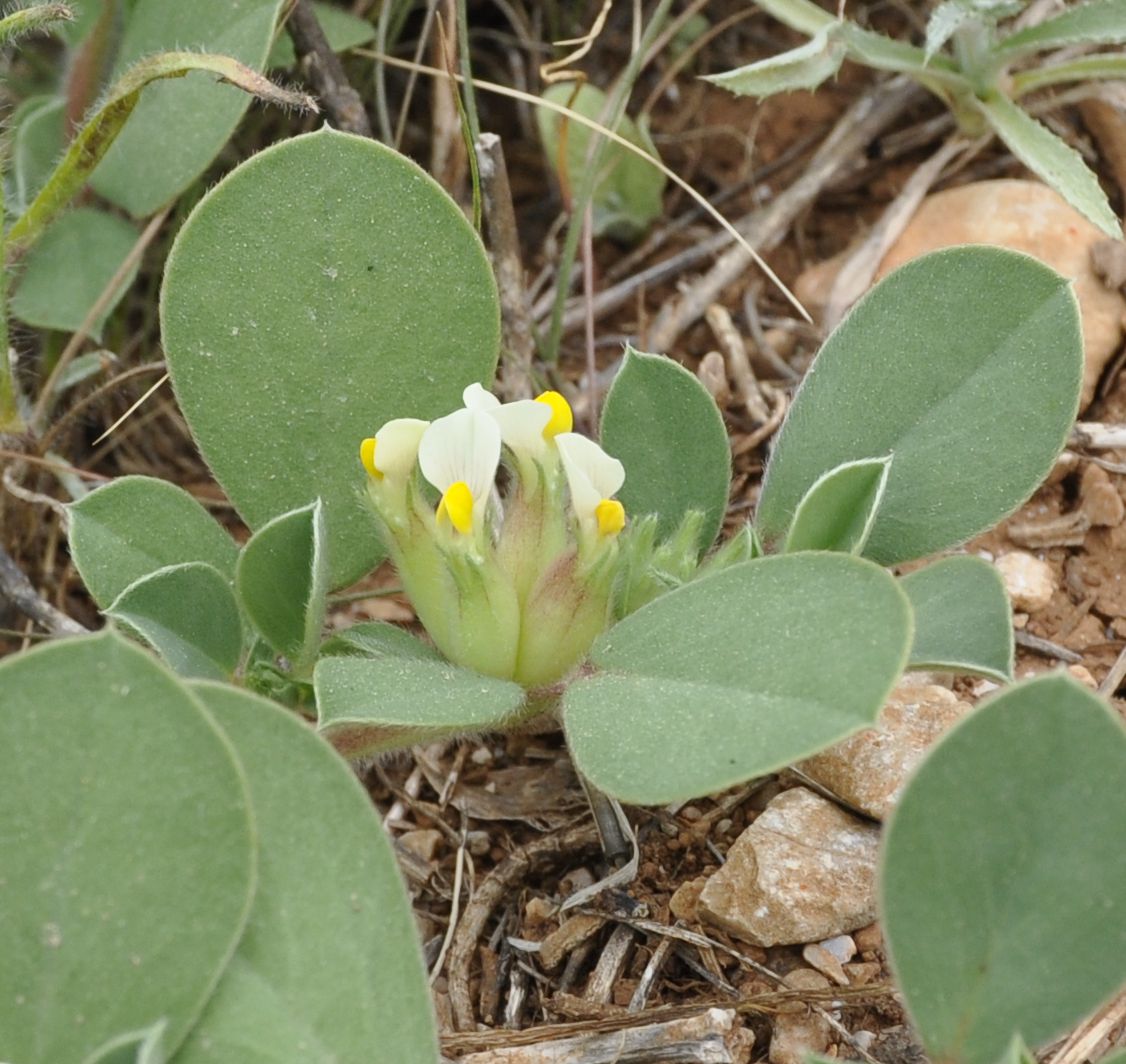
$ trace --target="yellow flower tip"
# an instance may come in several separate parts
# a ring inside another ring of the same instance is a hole
[[[595,516],[597,520],[599,533],[602,537],[617,535],[625,526],[625,511],[621,503],[615,499],[604,499],[595,507]]]
[[[570,406],[564,396],[555,391],[546,391],[536,397],[535,401],[542,403],[550,408],[552,412],[551,418],[543,430],[544,439],[550,439],[561,433],[571,432],[573,428],[573,414]]]
[[[469,534],[472,528],[473,508],[473,497],[468,485],[463,481],[457,481],[450,485],[440,500],[436,514],[438,523],[442,524],[448,521],[460,534]]]
[[[365,438],[361,443],[359,454],[361,462],[369,475],[378,480],[383,479],[383,473],[375,466],[376,437]]]

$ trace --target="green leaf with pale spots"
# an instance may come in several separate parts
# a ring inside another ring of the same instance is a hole
[[[395,655],[378,658],[322,657],[314,671],[319,730],[343,753],[351,757],[400,748],[452,734],[493,729],[512,723],[524,703],[524,689],[510,681],[493,678],[438,660]]]
[[[256,884],[256,840],[250,793],[231,744],[196,698],[147,652],[109,631],[92,636],[59,640],[0,662],[0,853],[4,854],[0,897],[0,1060],[30,1064],[82,1064],[127,1032],[140,1032],[166,1019],[164,1046],[170,1053],[183,1040],[209,998],[244,931]]]
[[[234,673],[242,653],[242,623],[229,580],[213,567],[202,562],[191,562],[160,569],[141,578],[128,586],[105,611],[107,616],[126,625],[154,648],[175,672],[188,678],[227,679]]]
[[[709,794],[805,757],[873,723],[905,663],[912,637],[909,601],[886,570],[854,556],[823,552],[806,552],[742,562],[664,595],[624,619],[596,642],[591,657],[596,673],[573,682],[563,696],[564,725],[569,747],[579,770],[599,788],[624,801],[655,805]]]
[[[823,474],[846,462],[894,454],[885,492],[863,553],[884,565],[943,551],[994,524],[1024,501],[1044,478],[1062,448],[1078,406],[1083,361],[1078,306],[1069,281],[1032,258],[999,248],[969,246],[938,251],[918,258],[888,276],[866,295],[827,339],[800,388],[775,443],[759,501],[755,524],[767,546],[782,542],[802,498]]]
[[[1014,1034],[1038,1046],[1077,1023],[1124,983],[1126,970],[1126,729],[1106,705],[1069,677],[1054,675],[1020,683],[983,704],[944,735],[910,780],[886,828],[881,877],[881,916],[893,969],[929,1058],[968,1064],[993,1064],[1009,1054]]]
[[[193,73],[184,78],[149,86],[120,134],[94,172],[92,184],[100,194],[138,218],[152,214],[181,194],[211,163],[221,151],[251,103],[249,95],[219,82],[212,74]],[[161,52],[190,50],[229,56],[260,72],[264,65],[283,0],[138,0],[129,14],[115,66],[115,77],[124,73],[136,60]]]
[[[814,483],[798,505],[785,542],[784,551],[789,552],[804,550],[832,550],[860,554],[868,538],[883,496],[892,459],[888,457],[880,459],[866,459],[844,463],[824,474]]]
[[[623,463],[627,477],[619,494],[628,516],[657,515],[659,541],[673,534],[689,511],[696,510],[703,514],[703,525],[697,549],[701,553],[709,548],[720,531],[730,488],[730,447],[723,420],[713,399],[699,381],[683,367],[662,355],[643,354],[627,347],[625,358],[607,396],[602,416],[601,437],[603,449]]]
[[[310,505],[275,518],[255,533],[243,548],[236,567],[236,584],[239,600],[254,626],[277,652],[286,656],[298,671],[311,663],[316,653],[326,612],[329,564],[325,532],[323,508],[319,500]]]
[[[911,601],[915,619],[915,634],[908,667],[981,675],[1002,683],[1011,682],[1014,659],[1014,645],[1010,604],[1001,578],[995,567],[980,558],[964,555],[942,559],[901,578],[901,586]]]
[[[256,1064],[291,1064],[295,1061],[341,1061],[434,1062],[438,1055],[436,1030],[415,923],[395,859],[375,807],[347,764],[299,718],[273,703],[226,685],[202,682],[191,687],[229,737],[245,769],[256,815],[260,850],[259,882],[246,932],[189,1039],[175,1057],[176,1064],[255,1060]]]
[[[264,150],[225,178],[203,199],[179,233],[166,267],[162,299],[163,337],[173,383],[184,414],[209,466],[251,528],[322,498],[333,586],[345,585],[363,574],[381,555],[374,521],[360,500],[365,475],[358,459],[359,442],[394,417],[434,418],[461,406],[461,390],[472,381],[490,382],[497,362],[500,314],[495,285],[481,242],[454,202],[419,167],[379,143],[325,128]]]
[[[232,539],[191,495],[174,484],[154,478],[127,475],[97,489],[68,508],[70,553],[85,584],[98,605],[105,609],[134,581],[167,566],[188,562],[206,562],[233,581],[238,549]]]

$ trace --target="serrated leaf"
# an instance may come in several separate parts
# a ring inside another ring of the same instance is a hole
[[[166,566],[195,561],[208,563],[233,581],[238,549],[230,537],[191,495],[170,482],[144,476],[129,476],[116,479],[68,507],[70,553],[90,594],[103,610],[136,580]]]
[[[123,623],[150,644],[177,674],[190,678],[228,679],[239,664],[242,648],[242,627],[238,608],[228,579],[212,566],[198,561],[161,568],[130,584],[105,611],[107,616]]]
[[[1008,35],[998,46],[998,54],[1008,60],[1039,51],[1076,44],[1116,44],[1126,42],[1126,0],[1093,0],[1089,2],[1072,7],[1053,17]]]
[[[365,476],[357,458],[359,442],[394,417],[437,417],[461,406],[461,390],[472,381],[491,381],[497,358],[500,319],[495,284],[482,244],[456,205],[419,167],[379,143],[327,129],[267,148],[224,179],[202,200],[178,235],[166,269],[161,303],[164,344],[177,396],[202,453],[240,513],[252,527],[322,498],[333,584],[345,585],[363,574],[381,555],[375,523],[357,498]]]
[[[360,622],[336,633],[324,642],[320,649],[320,656],[358,656],[376,658],[389,656],[415,658],[423,660],[442,660],[438,651],[403,628],[387,622]]]
[[[731,465],[730,448],[723,420],[712,397],[691,373],[665,356],[646,354],[627,348],[625,359],[607,395],[601,422],[601,446],[625,465],[626,479],[619,494],[628,515],[657,514],[659,541],[671,535],[689,511],[696,510],[705,516],[698,550],[702,552],[713,543],[721,527],[730,488]]]
[[[524,690],[515,683],[486,676],[444,662],[394,656],[380,658],[328,657],[319,660],[314,672],[319,730],[344,754],[351,757],[398,748],[450,734],[492,729],[511,721],[524,702]]]
[[[993,698],[956,725],[933,750],[908,785],[887,826],[881,879],[882,919],[893,968],[929,1057],[973,1064],[996,1064],[1016,1033],[1037,1046],[1081,1019],[1126,980],[1126,787],[1126,731],[1104,704],[1071,679],[1057,675],[1024,682]]]
[[[836,75],[845,57],[846,48],[833,34],[833,27],[825,27],[802,46],[720,74],[707,76],[702,79],[736,94],[762,98],[781,92],[815,89],[829,78]]]
[[[1049,471],[1063,444],[1077,411],[1082,368],[1082,346],[1077,305],[1068,280],[1029,257],[998,248],[959,247],[924,255],[891,274],[863,298],[827,340],[800,388],[776,442],[762,491],[755,524],[767,544],[781,541],[803,496],[822,474],[843,462],[894,453],[883,502],[863,553],[883,564],[892,564],[948,548],[991,526],[1026,499]]]
[[[978,6],[975,0],[944,0],[935,7],[927,21],[925,39],[925,53],[928,60],[938,52],[958,29],[979,16]]]
[[[1003,683],[1011,682],[1014,659],[1014,648],[1010,605],[1001,577],[994,566],[975,556],[956,556],[940,560],[901,578],[901,585],[911,602],[915,618],[915,634],[909,661],[910,668],[933,669],[985,676]]]
[[[255,841],[250,799],[233,749],[198,701],[148,653],[109,632],[59,641],[0,662],[0,852],[19,859],[4,859],[0,896],[0,1059],[25,1064],[77,1064],[124,1032],[143,1030],[166,1017],[165,1048],[173,1052],[199,1014],[242,935],[255,886]]]
[[[42,328],[72,332],[77,330],[132,250],[138,238],[137,230],[128,221],[94,208],[80,208],[63,215],[48,228],[26,257],[10,302],[11,313],[27,324]],[[137,271],[136,264],[125,275],[105,308],[93,321],[89,335],[100,341],[104,324],[132,283]]]
[[[1096,177],[1076,151],[1005,96],[996,93],[985,99],[976,98],[972,101],[1014,156],[1058,192],[1076,209],[1113,239],[1122,239],[1122,227]]]
[[[627,240],[639,237],[663,211],[663,195],[666,179],[663,173],[641,157],[612,142],[606,145],[602,157],[600,175],[592,194],[593,232],[597,235],[606,234]],[[566,107],[593,121],[603,121],[608,96],[600,89],[586,82],[576,89],[575,83],[567,82],[550,86],[543,94],[544,100]],[[568,120],[566,128],[565,174],[560,175],[561,182],[569,189],[577,185],[581,174],[586,167],[591,140],[599,135],[587,126]],[[549,164],[558,172],[560,163],[561,129],[565,118],[553,110],[542,107],[536,109],[536,120]],[[658,152],[644,129],[625,115],[615,130],[618,135],[657,158]]]
[[[148,87],[128,122],[95,171],[91,182],[98,193],[140,218],[155,212],[183,192],[209,165],[227,141],[252,101],[248,95],[205,74],[191,74],[184,78]],[[138,0],[129,16],[115,67],[115,77],[125,72],[137,60],[157,52],[193,50],[229,56],[260,72],[264,66],[282,0],[191,0]]]
[[[311,6],[331,49],[336,52],[342,52],[370,42],[375,38],[376,32],[372,23],[350,12],[328,3],[314,2]],[[292,39],[284,30],[275,40],[267,62],[268,68],[289,68],[297,61]]]
[[[887,458],[867,459],[843,463],[824,474],[814,483],[798,505],[783,548],[787,552],[807,550],[828,550],[859,554],[866,543],[883,497],[892,460],[890,454]]]
[[[198,684],[192,688],[230,738],[245,769],[255,809],[261,855],[258,888],[245,935],[191,1036],[175,1058],[178,1064],[223,1060],[289,1064],[296,1058],[311,1060],[429,1062],[437,1060],[437,1038],[417,933],[396,862],[374,807],[349,767],[298,718],[273,703],[226,685]]]
[[[846,555],[813,552],[747,561],[672,591],[627,617],[598,640],[591,655],[597,674],[575,681],[564,694],[564,724],[569,747],[579,770],[599,788],[624,801],[654,805],[711,793],[806,756],[873,723],[906,661],[911,638],[911,616],[907,599],[888,573],[872,563]]]
[[[288,658],[298,670],[309,664],[315,655],[325,617],[329,569],[323,508],[319,500],[312,504],[279,516],[257,531],[242,549],[236,568],[236,587],[239,599],[250,621],[274,649]]]

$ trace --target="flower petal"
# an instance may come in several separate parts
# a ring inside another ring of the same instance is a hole
[[[545,438],[552,438],[564,433],[572,432],[574,422],[572,409],[564,396],[558,392],[549,390],[542,393],[535,398],[535,402],[548,406],[552,412],[551,417],[543,431]]]
[[[545,436],[553,414],[550,408],[534,400],[522,400],[498,406],[489,412],[499,426],[504,444],[515,452],[539,457],[546,449],[547,445]]]
[[[420,442],[430,423],[424,420],[405,418],[389,421],[371,438],[361,443],[361,459],[368,471],[378,479],[389,477],[396,480],[409,476],[419,455]]]
[[[569,485],[573,510],[583,526],[592,531],[598,528],[598,506],[620,490],[625,478],[625,472],[621,462],[606,454],[596,443],[577,433],[561,433],[555,439]]]
[[[420,468],[426,480],[444,494],[455,482],[464,482],[472,495],[475,505],[482,506],[492,488],[500,458],[501,440],[500,430],[494,418],[475,409],[462,409],[433,422],[422,436],[418,454]]]
[[[485,389],[480,383],[474,382],[465,388],[462,395],[464,406],[468,409],[486,412],[494,410],[501,406],[500,400]]]

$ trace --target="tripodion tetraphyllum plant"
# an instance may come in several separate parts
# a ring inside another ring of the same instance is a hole
[[[579,663],[609,622],[620,553],[618,539],[627,521],[622,503],[614,497],[626,479],[623,464],[573,429],[572,410],[563,395],[550,390],[531,400],[503,403],[474,383],[463,391],[464,407],[434,421],[404,418],[390,421],[360,445],[360,456],[368,475],[367,493],[386,547],[422,624],[446,658],[479,672],[532,687],[555,682]]]

